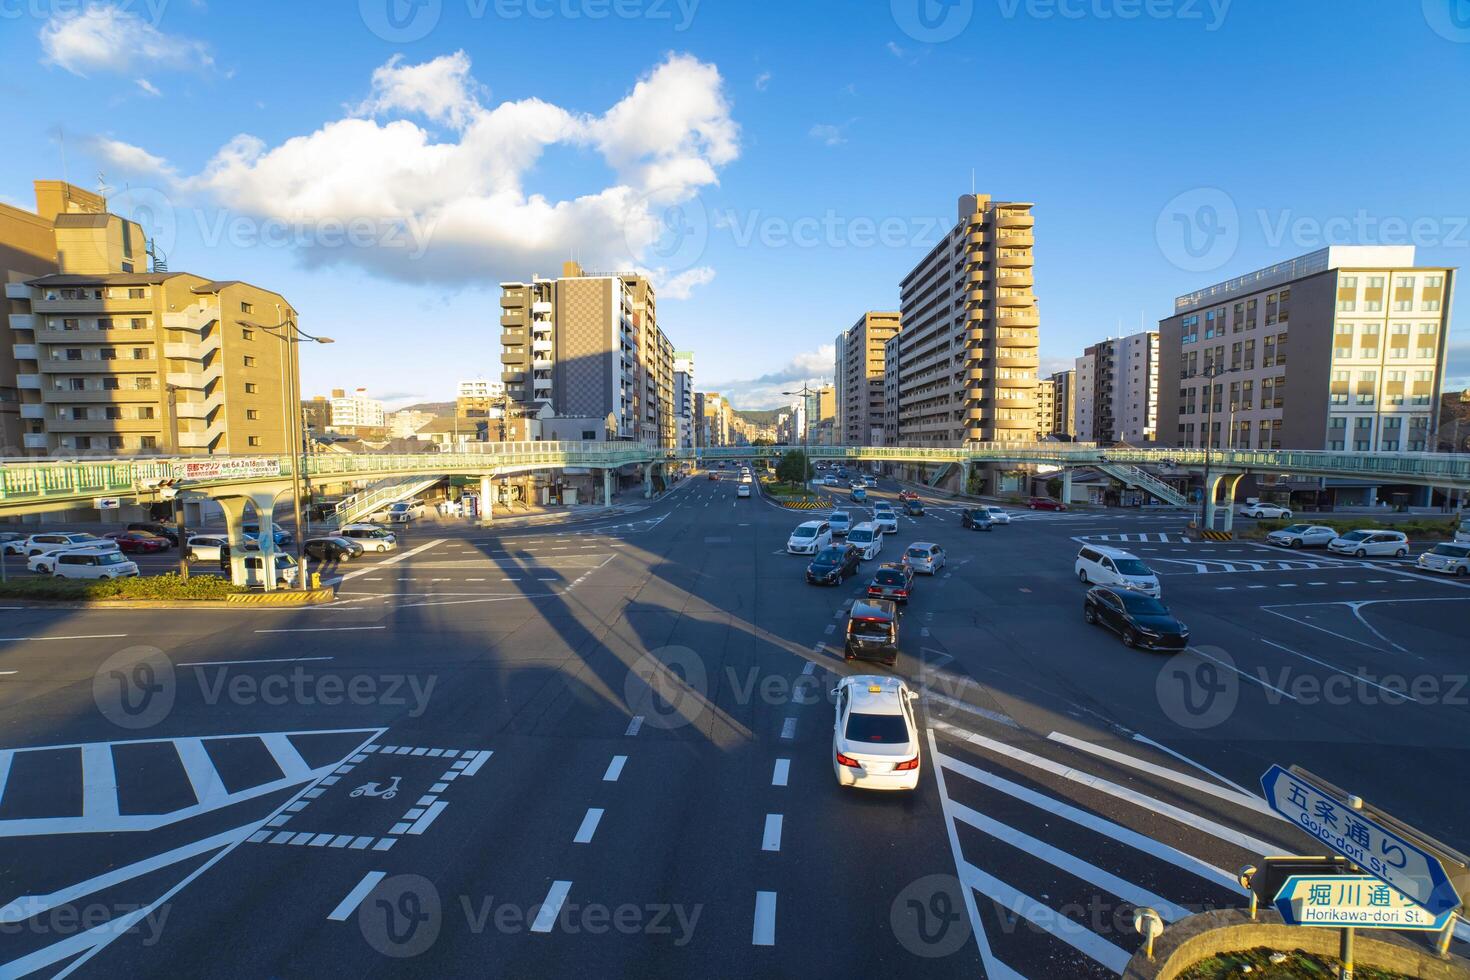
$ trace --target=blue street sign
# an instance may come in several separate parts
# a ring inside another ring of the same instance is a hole
[[[1433,855],[1278,765],[1274,766],[1263,775],[1261,782],[1267,803],[1279,814],[1336,852],[1345,856],[1362,869],[1390,885],[1434,916],[1459,908],[1461,902],[1440,860]]]
[[[1288,878],[1275,897],[1274,905],[1288,925],[1342,928],[1388,928],[1440,931],[1454,913],[1447,910],[1436,917],[1373,875],[1296,875]]]

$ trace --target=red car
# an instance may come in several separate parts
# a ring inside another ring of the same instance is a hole
[[[1063,503],[1050,497],[1030,497],[1028,503],[1028,507],[1033,510],[1062,511],[1066,511],[1068,507]]]
[[[116,542],[120,551],[127,553],[155,553],[165,551],[171,546],[166,538],[143,531],[110,532],[105,537]]]
[[[905,490],[900,491],[899,496],[901,500],[918,500],[918,494],[914,491],[905,489]]]
[[[711,470],[708,474],[708,480],[713,481],[718,481],[720,478],[718,474]]]

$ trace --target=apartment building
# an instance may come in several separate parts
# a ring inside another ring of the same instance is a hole
[[[992,201],[988,195],[963,195],[959,200],[959,221],[901,281],[899,351],[898,430],[903,444],[957,446],[970,442],[1024,442],[1034,439],[1038,364],[1038,312],[1033,289],[1033,219],[1029,203]]]
[[[731,445],[733,433],[731,422],[732,412],[728,403],[718,392],[697,392],[695,397],[696,403],[696,444],[701,447],[714,447]]]
[[[1054,372],[1049,378],[1053,387],[1053,416],[1050,433],[1056,437],[1076,438],[1076,404],[1077,374],[1076,369]]]
[[[847,445],[881,445],[884,422],[884,366],[888,340],[900,332],[902,315],[896,311],[868,311],[852,326],[836,337],[835,386],[836,407],[835,430],[840,442]]]
[[[333,389],[331,397],[331,409],[332,425],[335,431],[351,434],[363,429],[386,429],[386,409],[383,402],[369,397],[365,388],[357,388],[350,395],[344,389]]]
[[[1182,447],[1214,446],[1227,448],[1419,452],[1433,449],[1448,337],[1455,268],[1417,266],[1414,246],[1330,246],[1176,298],[1174,315],[1160,322],[1161,419],[1162,441]]]
[[[567,262],[560,278],[501,283],[501,357],[506,394],[525,411],[538,412],[547,407],[557,416],[606,419],[617,438],[672,446],[677,434],[673,416],[674,380],[672,344],[658,327],[654,289],[644,277],[632,273],[598,274],[585,272],[576,262]]]
[[[803,396],[802,416],[807,428],[807,440],[809,444],[836,444],[820,442],[816,435],[818,428],[825,424],[829,434],[828,438],[835,440],[836,436],[837,404],[836,389],[833,384],[822,384],[811,390],[811,394]]]
[[[1040,441],[1050,436],[1055,417],[1055,404],[1056,390],[1054,382],[1050,378],[1038,380],[1037,388],[1037,409],[1035,415],[1035,441]]]
[[[884,351],[883,406],[883,417],[881,445],[896,446],[900,444],[899,414],[899,381],[901,372],[900,357],[900,342],[901,334],[895,334],[885,341]]]
[[[0,365],[0,391],[13,391],[21,454],[272,453],[286,451],[286,419],[295,400],[296,378],[287,376],[285,342],[276,327],[296,315],[283,296],[247,283],[151,269],[142,226],[107,212],[104,198],[58,181],[36,181],[37,212],[28,215],[10,207],[0,219],[0,261],[4,266],[11,360]],[[21,267],[41,260],[43,224],[51,227],[53,272],[28,277]]]
[[[677,434],[676,445],[680,448],[691,448],[696,445],[695,434],[695,389],[694,355],[691,351],[674,352],[673,358],[674,384],[674,415]]]
[[[1152,442],[1157,438],[1159,371],[1159,332],[1144,331],[1125,337],[1105,340],[1086,348],[1082,357],[1076,359],[1075,435],[1078,440],[1109,444],[1119,442],[1133,443]]]

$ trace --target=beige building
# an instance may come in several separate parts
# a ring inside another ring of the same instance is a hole
[[[889,337],[884,346],[883,410],[882,445],[889,446],[896,446],[900,444],[899,410],[899,384],[901,372],[900,357],[900,347],[901,333],[896,333]]]
[[[150,271],[142,227],[108,212],[102,197],[60,182],[37,181],[35,215],[8,208],[0,218],[0,248],[4,255],[11,361],[0,364],[0,391],[13,390],[22,454],[275,453],[286,450],[285,418],[296,398],[296,379],[287,377],[284,340],[272,328],[296,314],[281,295],[238,281],[218,281],[182,272]],[[38,256],[41,224],[51,225],[54,270],[37,277],[16,267]]]
[[[1076,438],[1076,403],[1077,377],[1075,369],[1053,373],[1049,378],[1053,391],[1053,413],[1050,434],[1059,437]]]
[[[698,392],[695,397],[696,407],[696,435],[697,445],[703,447],[731,446],[734,433],[732,425],[732,413],[728,401],[716,392]]]
[[[1050,436],[1055,417],[1056,407],[1056,390],[1054,381],[1049,378],[1039,380],[1036,388],[1037,400],[1037,407],[1035,415],[1035,441],[1040,441]]]
[[[1213,446],[1242,449],[1292,449],[1367,452],[1420,452],[1434,449],[1455,269],[1417,266],[1414,246],[1333,246],[1176,298],[1176,314],[1160,322],[1160,442],[1185,447]]]
[[[884,425],[884,367],[887,341],[901,330],[901,315],[897,312],[869,311],[851,327],[837,337],[835,370],[836,436],[843,445],[881,445]]]
[[[502,379],[507,396],[525,410],[539,411],[548,405],[557,416],[605,419],[611,437],[673,446],[675,442],[673,347],[658,325],[653,286],[637,274],[590,274],[574,262],[567,262],[560,278],[502,283],[501,314]]]
[[[911,445],[957,446],[970,442],[1025,442],[1034,439],[1036,428],[1039,315],[1033,290],[1033,221],[1030,203],[992,202],[987,195],[963,195],[959,200],[959,222],[901,282],[900,372],[898,405],[900,440]]]

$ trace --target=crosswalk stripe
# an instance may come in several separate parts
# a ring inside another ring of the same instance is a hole
[[[1221,787],[1207,781],[1138,759],[1133,756],[1097,745],[1059,732],[1051,732],[1049,739],[1134,769],[1172,781],[1201,793],[1213,796],[1255,811],[1274,819],[1275,813],[1259,798]]]
[[[1115,972],[1122,974],[1131,957],[1129,953],[1104,939],[1084,926],[1066,917],[1008,884],[972,865],[964,862],[959,869],[961,879],[967,887],[978,891]]]

